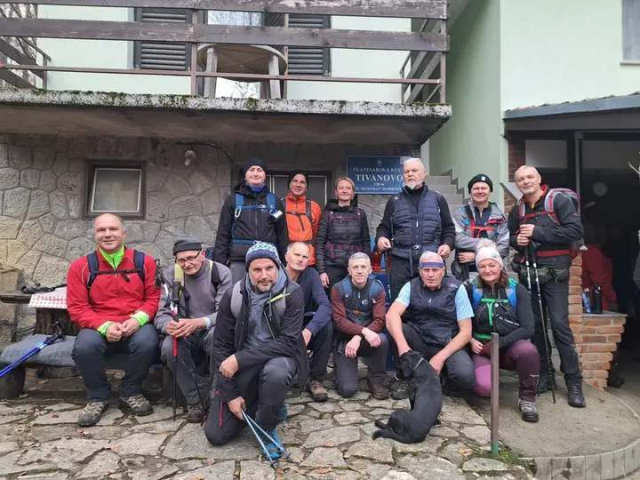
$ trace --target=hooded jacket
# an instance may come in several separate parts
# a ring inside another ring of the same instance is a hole
[[[243,207],[248,207],[258,205],[268,205],[267,195],[269,191],[266,186],[259,192],[255,192],[243,181],[234,188],[234,193],[227,198],[221,210],[215,245],[214,257],[216,261],[226,265],[233,261],[244,261],[246,253],[251,245],[250,242],[261,241],[268,242],[276,245],[281,260],[284,261],[284,256],[288,242],[287,228],[283,205],[279,199],[275,198],[275,216],[267,209],[245,209],[236,213],[236,193],[244,196]],[[242,241],[242,243],[233,242],[234,239]]]

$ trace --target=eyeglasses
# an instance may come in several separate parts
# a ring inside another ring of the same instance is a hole
[[[177,259],[175,261],[178,265],[183,266],[188,262],[189,263],[193,263],[197,260],[200,255],[201,251],[198,254],[191,256],[183,258]]]

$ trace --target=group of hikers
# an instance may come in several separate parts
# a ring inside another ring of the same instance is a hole
[[[571,407],[585,407],[578,356],[568,318],[569,269],[572,259],[571,245],[584,235],[580,216],[571,198],[543,185],[535,167],[523,166],[516,171],[514,180],[523,197],[507,218],[496,204],[488,201],[494,186],[488,175],[478,174],[468,182],[469,202],[452,214],[444,196],[427,185],[425,167],[418,157],[403,161],[404,187],[389,199],[375,237],[375,251],[385,253],[389,291],[372,273],[370,233],[365,211],[356,205],[354,181],[347,177],[337,178],[334,198],[323,209],[307,197],[308,174],[296,170],[288,176],[288,195],[280,200],[266,186],[265,164],[254,158],[244,164],[240,181],[222,207],[214,249],[207,249],[198,238],[182,238],[173,245],[175,264],[159,272],[152,257],[125,246],[126,228],[120,216],[104,213],[94,220],[96,251],[73,262],[68,272],[67,301],[70,318],[81,328],[72,353],[87,391],[88,402],[77,420],[82,427],[96,424],[109,404],[110,388],[105,369],[105,354],[120,351],[128,354],[119,400],[136,415],[150,415],[153,405],[143,396],[142,385],[158,353],[173,373],[187,405],[187,422],[203,422],[207,439],[214,445],[224,445],[244,428],[247,414],[277,443],[276,427],[288,416],[284,398],[295,383],[318,403],[329,399],[324,381],[331,356],[337,393],[348,399],[359,389],[358,361],[361,357],[368,368],[366,383],[375,399],[411,397],[413,384],[398,371],[394,377],[386,372],[390,351],[397,367],[406,352],[418,351],[441,378],[443,393],[456,396],[471,393],[489,397],[491,386],[490,365],[491,333],[499,333],[500,367],[517,371],[520,383],[518,404],[523,421],[538,422],[536,395],[554,388],[554,374],[545,326],[549,324],[559,353]],[[504,266],[511,247],[517,251],[512,264],[521,282],[509,277]],[[449,276],[446,258],[455,256]],[[266,445],[277,456],[276,445]]]

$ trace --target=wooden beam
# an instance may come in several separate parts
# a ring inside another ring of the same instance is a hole
[[[30,4],[117,7],[126,7],[185,8],[207,10],[280,13],[298,13],[328,15],[395,17],[400,18],[420,18],[447,19],[447,0],[26,0],[18,3]]]
[[[35,88],[35,86],[23,78],[17,75],[9,70],[4,68],[0,68],[0,80],[4,80],[10,85],[20,88],[26,88],[30,89]]]
[[[306,47],[414,51],[448,51],[448,36],[437,33],[425,33],[295,28],[273,27],[258,27],[223,25],[184,24],[96,21],[76,20],[33,19],[4,19],[0,20],[0,36],[85,39],[102,40],[183,42]]]
[[[4,53],[7,57],[17,62],[21,65],[37,65],[36,61],[31,57],[25,54],[4,40],[0,38],[0,52]],[[34,71],[33,73],[42,78],[43,78],[44,74],[40,71]]]

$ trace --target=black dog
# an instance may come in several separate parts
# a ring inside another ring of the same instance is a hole
[[[415,388],[415,396],[411,403],[411,410],[395,410],[391,415],[387,424],[381,420],[376,420],[375,424],[379,429],[372,434],[374,439],[380,437],[393,439],[403,443],[414,443],[423,441],[437,420],[442,407],[442,392],[439,376],[421,354],[415,351],[408,351],[400,357],[401,370],[405,378],[412,380]]]

